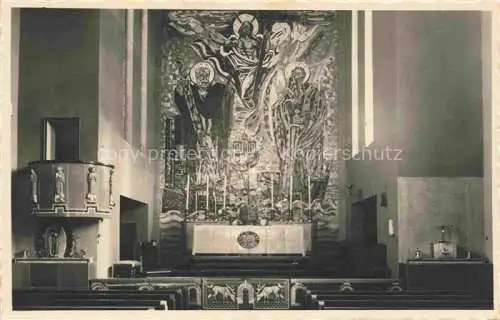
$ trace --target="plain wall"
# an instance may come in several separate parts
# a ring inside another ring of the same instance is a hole
[[[114,184],[115,199],[119,199],[120,195],[148,205],[145,219],[148,223],[147,232],[143,240],[150,240],[154,237],[153,232],[154,218],[161,208],[157,200],[158,186],[158,161],[159,147],[156,133],[159,127],[158,120],[153,114],[159,114],[159,109],[154,90],[154,73],[148,79],[153,82],[148,84],[146,92],[148,96],[147,145],[142,148],[131,143],[125,139],[123,132],[124,85],[116,79],[122,79],[123,65],[123,54],[126,50],[126,36],[124,20],[126,15],[124,10],[101,10],[100,15],[99,90],[99,108],[98,143],[99,149],[98,160],[115,165]],[[100,254],[108,260],[100,266],[98,272],[100,276],[105,277],[107,267],[119,259],[119,247],[120,203],[116,200],[116,205],[113,209],[112,218],[104,221],[100,224],[101,242]],[[154,43],[150,48],[152,57],[148,62],[148,66],[154,66],[156,50]],[[132,96],[141,94],[141,87],[136,84]],[[155,24],[155,18],[151,18],[150,23]],[[131,128],[139,129],[136,124]],[[141,108],[135,104],[135,108]]]
[[[20,34],[20,20],[21,18],[19,9],[12,9],[11,12],[11,67],[11,118],[11,157],[12,169],[17,169],[18,147],[17,135],[18,117],[18,102],[19,98],[18,94],[19,80],[19,66]]]
[[[398,196],[397,177],[483,177],[483,147],[483,53],[484,49],[481,40],[482,17],[480,12],[394,12],[374,11],[373,15],[374,133],[375,142],[371,147],[386,156],[381,160],[369,160],[369,152],[365,153],[364,159],[347,161],[347,185],[353,185],[351,203],[377,194],[379,200],[384,192],[387,196],[387,207],[378,206],[378,242],[386,245],[388,264],[394,275],[398,274],[398,261],[401,254],[398,250],[398,238],[405,237],[405,233],[398,233]],[[396,236],[388,236],[388,219],[394,220]],[[360,126],[365,121],[360,119]]]
[[[97,159],[97,147],[95,142],[97,138],[98,78],[98,12],[94,10],[32,9],[22,9],[21,14],[19,69],[18,145],[18,167],[25,167],[30,161],[39,160],[41,152],[41,120],[46,117],[80,117],[80,160],[91,161]]]
[[[405,161],[401,163],[400,176],[413,177],[453,177],[462,176],[483,177],[482,82],[482,78],[481,12],[477,12],[400,12],[397,16],[398,41],[397,45],[398,77],[398,105],[404,115],[404,128],[401,135],[401,146],[404,150]]]

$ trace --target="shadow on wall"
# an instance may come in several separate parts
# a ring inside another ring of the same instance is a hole
[[[30,172],[28,168],[24,168],[16,170],[12,171],[11,183],[12,187],[11,192],[12,214],[11,218],[12,228],[12,252],[15,254],[27,249],[29,255],[35,254],[35,248],[34,235],[36,232],[37,225],[36,218],[31,215],[32,207],[30,184]]]

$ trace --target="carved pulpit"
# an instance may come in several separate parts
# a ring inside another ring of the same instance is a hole
[[[33,246],[19,250],[15,254],[13,261],[13,284],[15,289],[37,287],[66,288],[88,287],[88,279],[92,276],[94,262],[96,258],[99,220],[109,218],[115,204],[113,196],[113,166],[99,163],[75,161],[66,162],[52,161],[39,161],[30,163],[23,181],[16,181],[17,185],[29,188],[30,199],[15,199],[31,205],[31,213],[36,222],[38,231],[33,235]]]

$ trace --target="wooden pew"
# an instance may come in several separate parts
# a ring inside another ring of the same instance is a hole
[[[477,309],[486,310],[492,308],[492,301],[466,293],[448,292],[401,292],[397,293],[355,292],[344,293],[338,292],[319,292],[313,291],[312,296],[317,306],[315,309],[325,310],[374,309],[438,309],[444,310],[461,309]]]
[[[292,279],[292,288],[301,288],[295,291],[295,295],[291,294],[295,309],[337,310],[362,309],[433,309],[438,310],[465,309],[488,310],[493,308],[493,298],[486,288],[483,292],[456,290],[405,290],[396,279]]]
[[[185,296],[181,291],[162,290],[160,291],[137,291],[131,292],[109,291],[98,292],[87,290],[73,290],[69,291],[53,290],[17,290],[13,291],[13,302],[14,310],[55,310],[59,308],[63,310],[72,309],[114,309],[135,310],[154,309],[158,310],[165,309],[165,304],[169,310],[179,310],[186,309]]]
[[[145,300],[153,300],[168,301],[169,303],[168,308],[171,310],[183,310],[188,308],[186,290],[176,289],[172,289],[170,290],[156,290],[148,291],[126,290],[93,291],[87,292],[80,292],[76,291],[70,292],[59,292],[52,295],[52,297],[63,297],[70,294],[73,300],[86,299],[90,297],[94,299],[124,299],[140,301]]]
[[[164,277],[154,276],[156,277],[138,278],[121,278],[99,279],[92,279],[90,282],[90,288],[96,292],[115,292],[135,294],[138,292],[144,292],[157,293],[168,292],[175,293],[178,297],[177,301],[178,305],[176,309],[201,309],[201,278],[197,279],[177,277]]]

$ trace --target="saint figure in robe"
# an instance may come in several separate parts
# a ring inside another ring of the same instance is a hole
[[[177,144],[184,145],[186,150],[196,150],[199,157],[205,157],[211,161],[217,161],[222,152],[227,149],[228,140],[231,128],[233,95],[228,87],[222,84],[214,82],[215,74],[213,66],[208,61],[203,61],[196,64],[192,67],[188,81],[183,81],[176,87],[174,98],[180,113],[176,120],[176,126],[177,130],[176,135]]]
[[[277,101],[273,108],[274,139],[278,156],[280,161],[280,169],[283,174],[282,192],[289,192],[289,181],[293,181],[293,190],[302,193],[307,193],[307,173],[309,168],[308,158],[314,157],[311,153],[322,152],[324,122],[326,118],[326,108],[321,91],[309,82],[310,71],[307,65],[301,62],[294,62],[286,67],[285,74],[287,81],[283,97]]]

